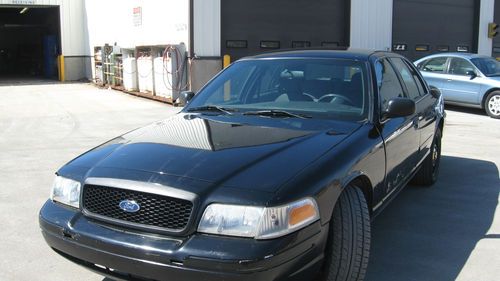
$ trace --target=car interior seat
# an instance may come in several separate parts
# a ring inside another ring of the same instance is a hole
[[[361,72],[356,72],[358,73],[353,74],[347,90],[346,97],[353,103],[352,106],[362,108],[363,100],[363,88],[362,77]]]
[[[301,79],[297,78],[287,77],[281,77],[280,80],[280,84],[279,88],[281,95],[275,101],[311,101],[311,98],[303,94],[301,82]]]

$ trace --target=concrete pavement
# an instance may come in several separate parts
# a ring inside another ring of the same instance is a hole
[[[86,84],[46,84],[32,85],[0,86],[0,223],[0,280],[72,280],[99,281],[103,278],[65,260],[50,250],[43,240],[38,227],[38,211],[47,198],[54,173],[59,167],[74,157],[95,146],[127,131],[174,114],[178,109],[167,105],[108,90],[102,90]],[[499,175],[500,159],[500,120],[494,120],[475,110],[459,110],[455,108],[447,108],[448,117],[443,140],[443,156],[439,181],[432,188],[408,187],[394,200],[374,222],[372,248],[367,280],[470,280],[489,281],[500,280],[500,210],[498,204],[500,185]]]
[[[168,105],[131,96],[119,92],[97,88],[86,84],[45,84],[41,82],[37,85],[7,86],[0,86],[0,242],[0,280],[30,280],[50,280],[99,281],[103,278],[69,262],[55,253],[45,243],[38,227],[38,211],[48,197],[55,170],[83,152],[127,131],[173,114],[179,110]]]
[[[489,281],[500,280],[500,210],[498,206],[500,187],[499,173],[500,161],[500,120],[491,119],[479,110],[473,110],[456,107],[447,107],[447,117],[443,141],[441,170],[438,182],[430,188],[409,186],[399,194],[374,222],[372,228],[372,246],[367,281],[435,280],[446,281],[456,280]]]

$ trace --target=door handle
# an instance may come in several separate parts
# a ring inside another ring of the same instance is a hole
[[[447,82],[452,82],[454,80],[452,79],[447,79]]]

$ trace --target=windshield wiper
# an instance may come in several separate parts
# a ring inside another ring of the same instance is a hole
[[[226,108],[214,105],[205,105],[207,106],[202,106],[190,108],[187,110],[188,112],[203,111],[216,111],[221,112],[225,114],[232,115],[231,111],[235,111],[234,109]]]
[[[311,116],[303,114],[299,114],[286,111],[282,110],[262,110],[260,111],[249,111],[242,114],[245,115],[253,115],[264,116],[280,118],[285,117],[289,117],[300,118],[305,119],[312,118]]]

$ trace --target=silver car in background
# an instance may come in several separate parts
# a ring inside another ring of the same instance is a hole
[[[491,57],[467,53],[440,53],[442,54],[431,55],[415,61],[415,64],[429,85],[439,88],[443,95],[446,103],[450,104],[484,109],[489,116],[493,118],[500,118],[500,63]]]

